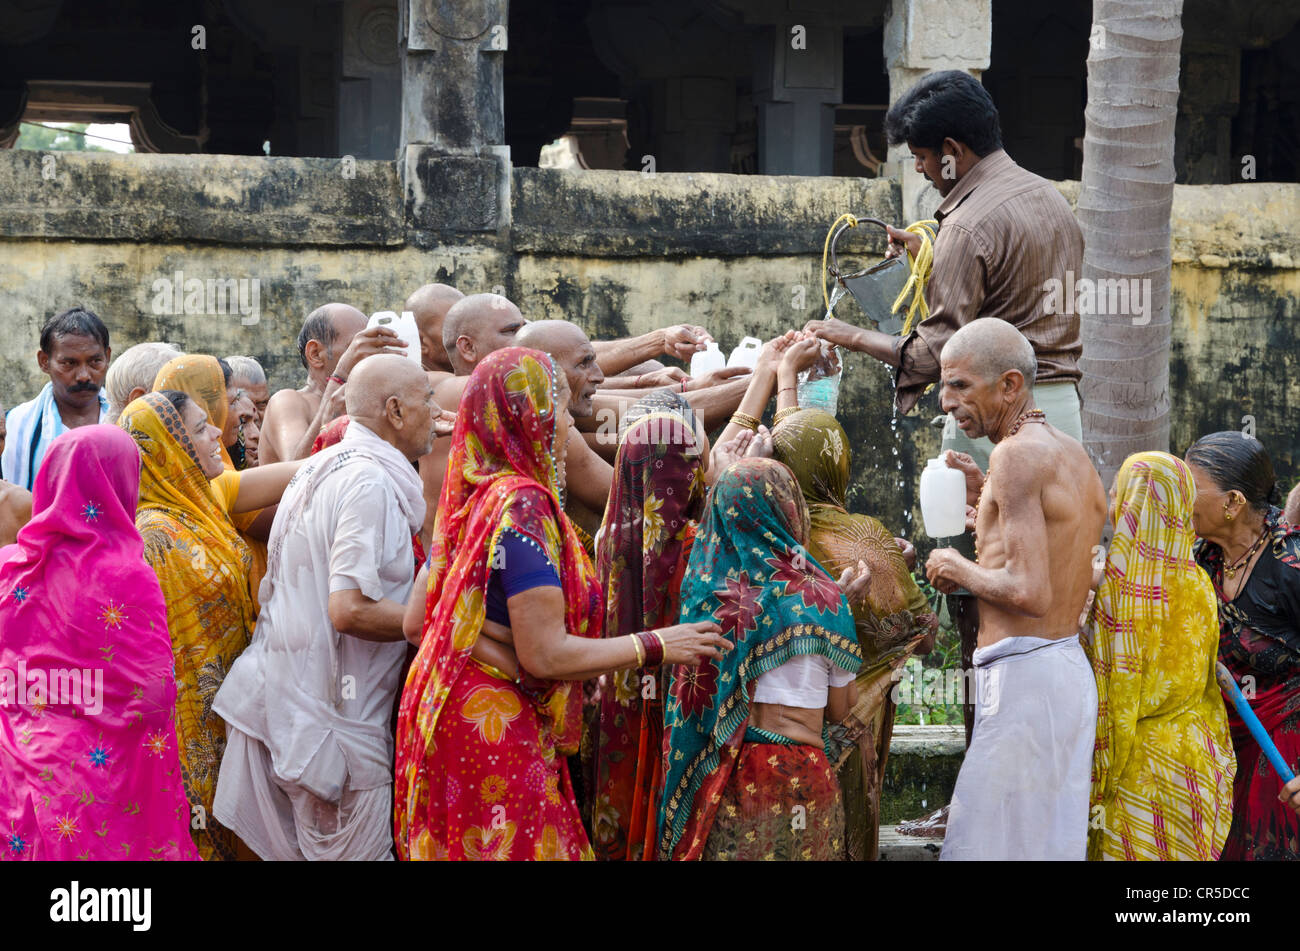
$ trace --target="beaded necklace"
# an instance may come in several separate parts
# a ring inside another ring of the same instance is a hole
[[[1033,409],[1021,415],[1009,429],[1003,441],[1016,435],[1024,424],[1030,422],[1046,423],[1045,412],[1041,409]],[[978,512],[983,493],[988,485],[992,475],[991,461],[990,466],[986,474],[977,497],[976,510]],[[973,532],[973,537],[976,563],[979,563],[979,552],[978,535]]]

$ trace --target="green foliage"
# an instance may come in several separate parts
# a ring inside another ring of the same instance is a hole
[[[914,579],[926,597],[940,622],[933,651],[921,659],[924,669],[934,668],[944,672],[961,669],[961,652],[960,637],[946,609],[945,597],[929,584],[919,569],[914,575]],[[900,724],[917,725],[921,723],[959,725],[964,723],[961,703],[937,706],[928,706],[900,703],[897,708],[895,723]]]
[[[69,123],[60,128],[24,122],[20,126],[20,134],[14,145],[14,149],[22,149],[46,151],[112,151],[102,146],[94,144],[94,140],[84,136],[88,123]]]

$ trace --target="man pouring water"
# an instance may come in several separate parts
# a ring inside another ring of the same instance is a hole
[[[928,388],[940,379],[940,352],[957,330],[979,317],[1002,318],[1017,328],[1031,344],[1037,360],[1034,398],[1053,426],[1078,441],[1082,438],[1077,382],[1080,378],[1080,321],[1073,308],[1061,308],[1045,290],[1082,271],[1083,238],[1068,204],[1052,183],[1019,167],[1002,148],[997,109],[980,82],[961,70],[931,73],[910,90],[886,113],[885,126],[890,145],[906,143],[916,162],[916,171],[925,175],[944,198],[935,215],[940,227],[933,249],[933,269],[925,292],[930,315],[904,338],[856,326],[834,318],[809,322],[806,328],[824,340],[872,356],[896,368],[896,401],[899,412],[909,412]],[[986,437],[968,438],[948,415],[941,447],[969,457],[948,457],[950,464],[987,470],[992,444]],[[969,668],[977,622],[969,595],[961,590],[948,604],[962,634],[963,666]],[[888,256],[900,255],[905,247],[914,259],[923,242],[919,235],[891,228]],[[953,545],[968,558],[974,551],[969,534]],[[973,713],[968,697],[967,730],[969,739]]]

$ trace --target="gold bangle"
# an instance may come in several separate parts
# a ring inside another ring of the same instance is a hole
[[[645,663],[645,650],[638,635],[634,633],[630,636],[633,641],[637,657],[636,668],[644,667]]]
[[[778,425],[791,416],[800,411],[800,407],[796,405],[778,411],[775,415],[774,420],[774,426]]]
[[[757,418],[751,415],[738,411],[736,411],[731,418],[731,422],[741,428],[755,433],[761,421]]]

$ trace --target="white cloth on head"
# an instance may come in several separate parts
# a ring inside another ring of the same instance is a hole
[[[338,633],[329,619],[328,602],[331,592],[357,588],[367,599],[406,602],[414,579],[411,534],[423,524],[424,508],[421,482],[412,465],[397,450],[354,421],[340,443],[311,458],[286,488],[272,527],[267,570],[260,593],[262,607],[250,645],[232,666],[214,700],[213,709],[252,746],[265,746],[266,758],[251,752],[222,764],[213,813],[248,844],[271,841],[270,829],[295,826],[295,788],[340,808],[353,821],[370,823],[391,842],[389,810],[350,808],[359,793],[391,787],[394,764],[393,742],[389,726],[407,646],[405,640],[371,641]],[[332,837],[340,851],[329,858],[353,858],[349,844],[368,837],[348,830]],[[255,798],[262,808],[250,811],[247,799]],[[273,787],[285,792],[280,799],[266,792]],[[315,833],[299,828],[299,842]],[[274,775],[256,776],[263,766]]]
[[[1085,860],[1086,852],[1092,765],[1097,715],[1097,693],[1091,666],[1076,635],[1056,640],[1033,637],[1011,637],[975,651],[977,705],[973,735],[954,788],[941,860]]]

